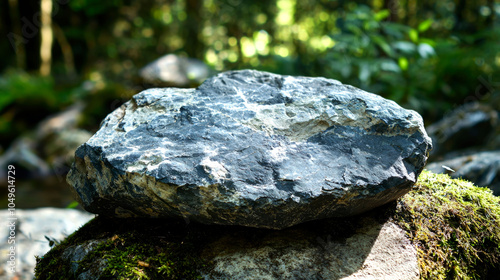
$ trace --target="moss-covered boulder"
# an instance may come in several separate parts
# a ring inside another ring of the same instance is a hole
[[[396,223],[405,230],[418,251],[421,279],[498,279],[500,272],[500,198],[493,195],[491,189],[478,187],[467,181],[458,179],[452,179],[447,175],[438,175],[425,170],[421,175],[415,189],[398,200],[393,217]]]
[[[36,279],[280,279],[417,279],[493,279],[500,274],[500,199],[492,195],[489,189],[475,187],[471,183],[424,171],[414,189],[397,201],[366,214],[349,218],[321,220],[302,224],[282,230],[255,229],[236,226],[209,226],[181,220],[147,219],[111,219],[97,218],[90,222],[38,260]]]

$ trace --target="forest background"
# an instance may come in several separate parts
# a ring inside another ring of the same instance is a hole
[[[80,126],[94,133],[104,116],[144,88],[134,82],[140,68],[168,53],[202,60],[216,72],[250,68],[284,74],[326,77],[336,79],[393,100],[422,114],[427,124],[434,122],[454,108],[472,101],[494,103],[498,98],[500,87],[500,1],[490,0],[400,0],[339,1],[289,0],[185,0],[160,1],[156,0],[7,0],[0,3],[0,81],[0,154],[19,135],[34,128],[40,120],[81,100],[86,103],[85,114]]]

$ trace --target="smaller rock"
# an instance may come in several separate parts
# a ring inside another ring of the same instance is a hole
[[[150,63],[140,70],[140,76],[144,82],[149,83],[155,86],[163,87],[167,86],[180,87],[188,87],[191,85],[198,85],[200,84],[211,75],[211,70],[205,63],[198,59],[181,57],[173,54],[168,54]]]
[[[443,161],[434,162],[427,165],[425,168],[435,173],[448,173],[453,178],[462,178],[468,180],[481,187],[488,187],[493,190],[493,193],[498,196],[500,195],[500,150],[494,151],[470,152],[463,154],[456,153],[446,156]],[[451,171],[446,168],[451,168],[454,172]]]
[[[94,240],[86,241],[81,244],[67,247],[60,258],[67,261],[70,263],[69,268],[69,273],[72,275],[76,275],[79,267],[79,263],[91,252],[96,249],[98,245],[99,245],[106,240]],[[77,279],[95,279],[99,278],[103,271],[105,267],[106,262],[103,260],[97,261],[92,265],[92,274],[90,271],[86,271],[80,274]]]
[[[77,128],[77,123],[83,111],[84,107],[84,103],[77,103],[61,112],[48,117],[39,124],[34,132],[25,134],[16,139],[0,158],[0,179],[6,179],[6,165],[13,164],[28,171],[25,177],[34,178],[51,176],[51,171],[59,175],[63,171],[67,172],[74,158],[73,156],[77,147],[88,140],[92,136],[90,132]],[[60,170],[64,166],[66,170]]]
[[[491,141],[494,136],[494,132],[499,123],[499,117],[498,112],[491,108],[490,106],[477,103],[470,103],[458,108],[445,116],[443,119],[431,125],[426,128],[427,134],[431,137],[433,145],[433,149],[430,154],[431,158],[441,156],[449,152],[467,148],[487,145]]]
[[[15,243],[9,244],[7,241],[11,233],[10,227],[4,226],[0,232],[0,236],[1,240],[6,241],[0,244],[0,249],[3,253],[0,256],[0,279],[9,275],[17,275],[17,279],[30,280],[35,276],[33,272],[36,264],[35,256],[42,256],[54,245],[63,240],[68,236],[90,220],[94,215],[74,209],[42,208],[33,210],[15,210],[15,216],[11,216],[9,211],[5,210],[1,211],[0,216],[1,220],[7,222],[15,222]],[[15,245],[16,259],[16,274],[10,274],[8,264],[10,247]],[[17,220],[10,220],[7,218],[17,218]]]

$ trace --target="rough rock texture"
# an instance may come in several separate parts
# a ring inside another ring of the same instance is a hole
[[[493,190],[493,193],[498,196],[500,195],[500,150],[494,151],[470,152],[463,154],[450,155],[443,160],[438,162],[433,162],[426,166],[426,169],[436,173],[449,173],[452,178],[462,178],[468,180],[481,187],[488,187]],[[454,172],[443,167],[444,166],[451,168]]]
[[[409,191],[425,164],[431,143],[423,127],[422,119],[416,112],[404,109],[393,102],[336,81],[323,78],[314,78],[283,76],[257,71],[247,70],[223,73],[206,81],[197,89],[153,89],[142,92],[107,117],[103,122],[100,130],[76,151],[76,161],[68,176],[68,182],[73,186],[82,205],[90,212],[113,216],[179,216],[204,223],[229,224],[280,229],[309,220],[358,214],[396,199]]]
[[[73,275],[75,279],[81,280],[86,279],[99,279],[102,274],[106,264],[106,260],[97,260],[92,264],[90,269],[78,274],[79,263],[91,252],[97,248],[105,240],[89,240],[80,244],[67,247],[61,255],[61,259],[69,263],[68,271],[69,270],[69,275]]]
[[[5,221],[5,225],[2,229],[0,237],[2,241],[0,248],[1,251],[0,258],[1,265],[0,270],[0,279],[19,279],[32,280],[34,275],[33,270],[36,263],[35,256],[43,256],[50,248],[49,239],[52,241],[61,241],[80,227],[89,221],[95,215],[73,209],[42,208],[33,210],[15,210],[15,216],[10,216],[9,211],[3,210],[0,214],[0,218]],[[9,254],[11,245],[16,247],[16,274],[11,273],[8,266]],[[7,241],[10,234],[9,228],[6,223],[16,221],[16,226],[15,243],[9,244]],[[17,218],[17,220],[8,220],[8,218]]]

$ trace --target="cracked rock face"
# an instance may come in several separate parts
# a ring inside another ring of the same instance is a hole
[[[163,88],[144,91],[106,117],[97,133],[76,151],[76,160],[68,176],[68,181],[74,188],[80,203],[90,212],[111,216],[176,216],[209,224],[223,224],[280,229],[310,220],[359,214],[394,200],[408,192],[424,167],[432,143],[424,130],[422,118],[416,112],[404,109],[392,101],[330,79],[286,76],[250,70],[224,72],[207,80],[197,89]]]

